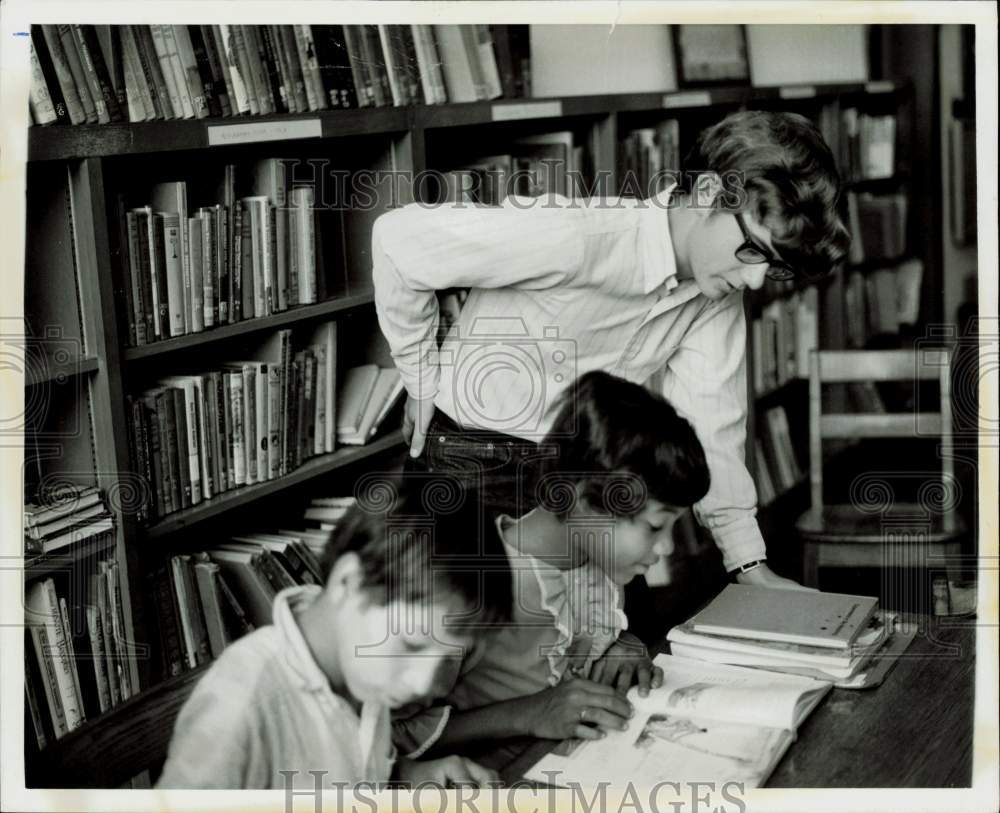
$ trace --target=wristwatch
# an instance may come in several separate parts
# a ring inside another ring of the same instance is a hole
[[[730,577],[734,579],[738,576],[754,570],[766,564],[767,559],[758,559],[746,563],[729,572]]]

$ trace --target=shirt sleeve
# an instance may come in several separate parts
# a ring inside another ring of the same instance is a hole
[[[694,427],[705,451],[711,478],[709,493],[694,507],[696,518],[709,530],[721,552],[726,570],[732,570],[747,562],[766,557],[766,548],[756,520],[756,489],[745,463],[747,385],[746,372],[746,325],[741,297],[732,295],[712,304],[696,320],[668,360],[663,381],[663,394]]]
[[[416,203],[382,214],[374,224],[372,239],[373,280],[377,315],[408,394],[418,399],[435,397],[440,374],[433,356],[439,316],[436,291],[453,287],[486,288],[516,287],[528,290],[540,290],[560,285],[581,268],[584,250],[581,210],[565,199],[511,198],[501,207],[483,207],[466,203],[431,207]]]
[[[196,687],[177,718],[165,765],[157,782],[158,788],[212,788],[225,789],[264,788],[269,786],[260,726],[256,723],[246,702],[246,692],[220,690],[208,673]]]

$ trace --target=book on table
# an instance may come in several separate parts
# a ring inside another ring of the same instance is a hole
[[[725,781],[742,782],[748,787],[762,786],[795,738],[796,730],[831,688],[831,683],[802,676],[768,673],[740,667],[706,663],[676,656],[658,655],[654,663],[664,671],[663,684],[642,698],[634,687],[627,696],[636,711],[625,731],[610,731],[600,740],[566,740],[532,767],[525,778],[557,786],[609,782],[614,785],[652,786],[667,779],[676,782]]]
[[[702,634],[719,635],[763,641],[776,641],[837,649],[848,649],[866,627],[878,604],[877,599],[872,597],[810,591],[790,591],[751,585],[730,584],[706,607],[690,619],[691,631]]]

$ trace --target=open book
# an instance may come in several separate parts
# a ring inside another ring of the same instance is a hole
[[[529,769],[526,779],[561,786],[577,783],[589,787],[604,781],[620,786],[630,781],[639,787],[665,781],[737,781],[756,788],[766,780],[795,737],[796,729],[831,688],[830,683],[806,677],[762,672],[758,670],[702,662],[661,654],[653,662],[664,670],[664,684],[643,699],[633,687],[628,696],[636,711],[626,731],[609,731],[602,740],[568,740]]]

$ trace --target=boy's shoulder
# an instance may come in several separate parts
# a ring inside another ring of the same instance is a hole
[[[279,680],[285,655],[280,632],[274,625],[268,625],[260,628],[231,643],[211,665],[201,680],[198,688],[202,691],[225,692],[234,690],[239,694],[245,693],[262,682],[270,683]]]

